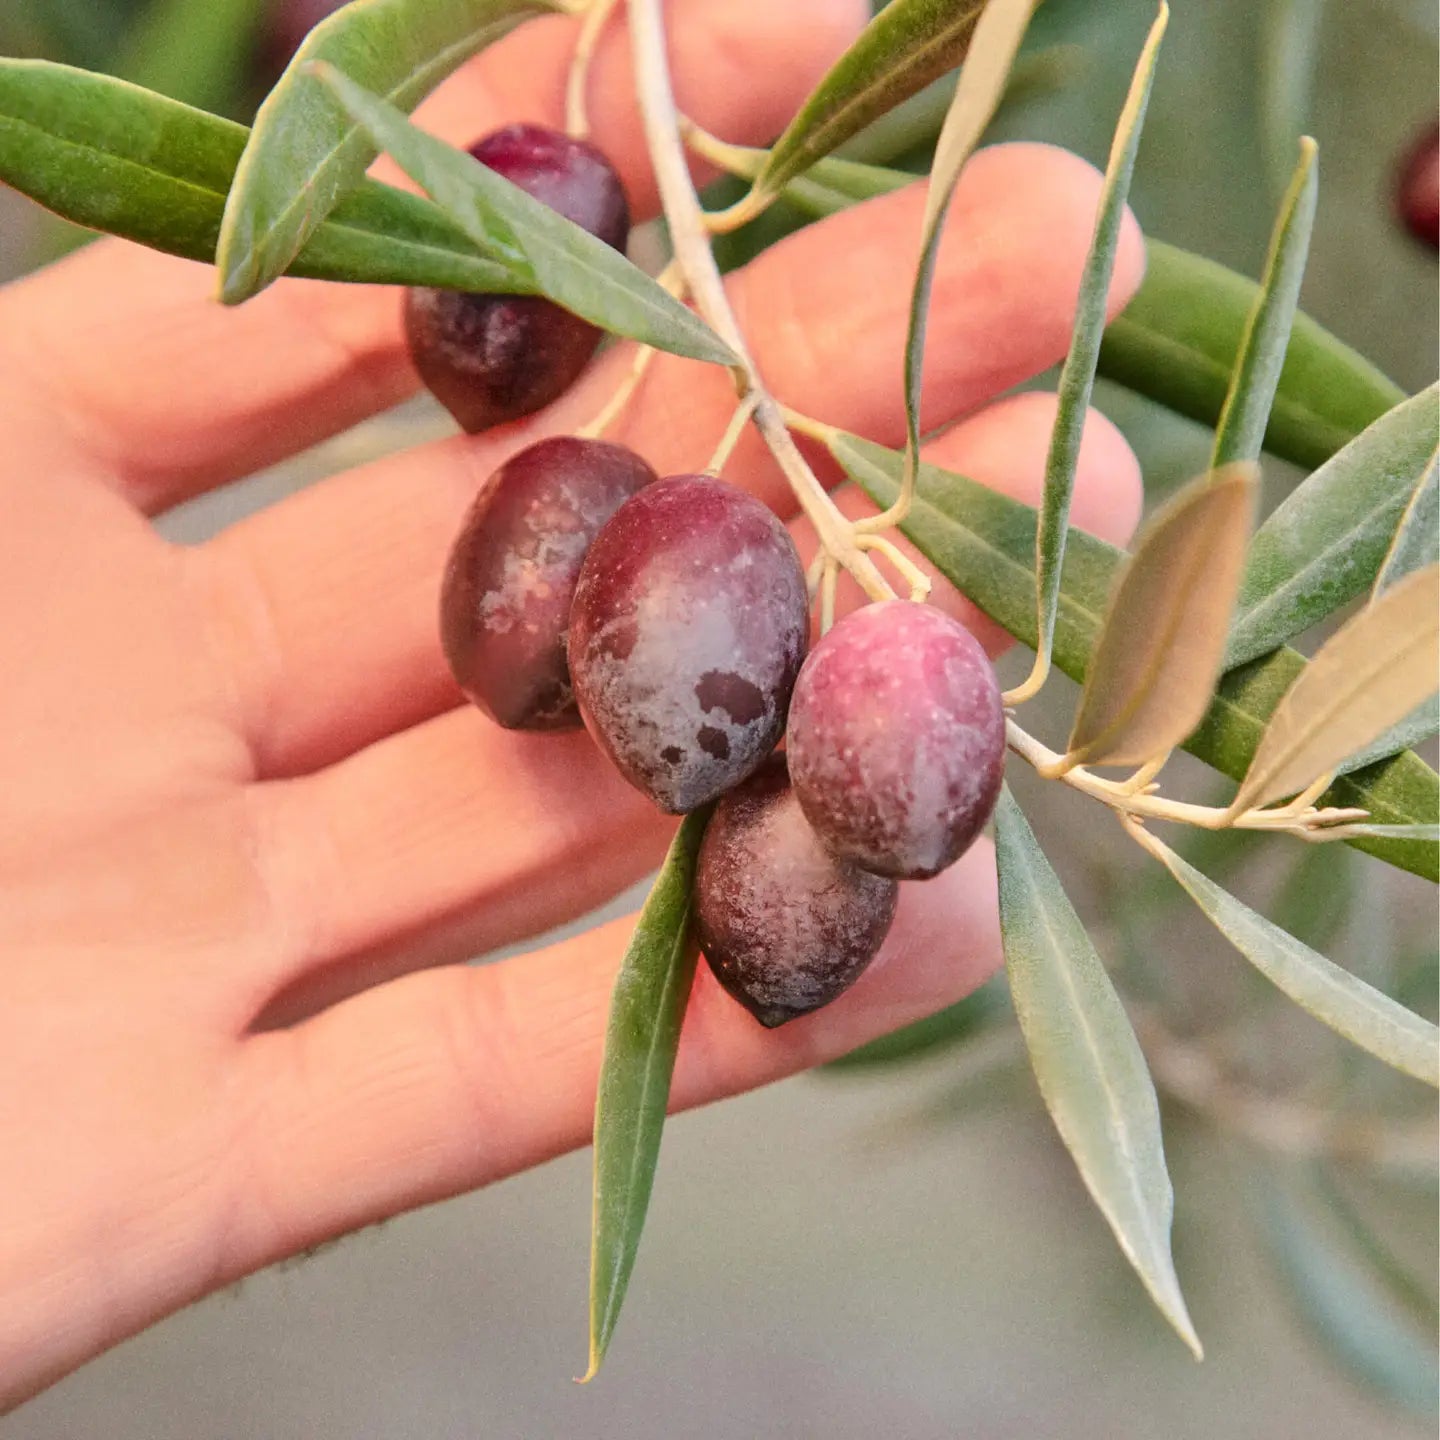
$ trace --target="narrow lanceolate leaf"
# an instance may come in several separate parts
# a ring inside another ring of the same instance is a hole
[[[1435,509],[1435,454],[1440,425],[1440,384],[1390,409],[1297,487],[1265,521],[1252,542],[1226,657],[1227,669],[1273,649],[1306,630],[1376,584],[1393,547],[1402,545],[1405,574],[1418,563],[1436,563],[1439,534]]]
[[[329,62],[398,107],[409,110],[460,64],[527,18],[557,7],[546,0],[353,0],[311,32],[258,112],[226,205],[217,250],[221,299],[227,303],[243,302],[285,272],[317,226],[359,181],[378,152],[370,138],[311,71],[312,62]]]
[[[1372,593],[1377,596],[1414,571],[1440,562],[1440,442],[1430,452],[1422,475],[1402,513],[1390,547],[1375,580]],[[1439,384],[1427,392],[1431,399],[1431,436],[1440,433],[1437,417],[1440,407],[1435,401],[1440,389]]]
[[[614,1332],[637,1253],[653,1183],[675,1059],[698,952],[691,930],[691,895],[696,858],[706,822],[705,813],[695,813],[683,822],[643,909],[614,987],[604,1048],[595,1115],[592,1244],[590,1284],[588,1380],[597,1373]]]
[[[1231,809],[1238,813],[1297,792],[1410,713],[1436,689],[1440,634],[1440,566],[1433,566],[1407,577],[1346,624],[1323,646],[1277,707]]]
[[[1248,320],[1226,400],[1217,424],[1211,463],[1212,469],[1237,460],[1258,460],[1285,358],[1308,253],[1318,194],[1317,148],[1312,138],[1301,138],[1299,160],[1279,210],[1257,299]]]
[[[1009,791],[1004,788],[994,815],[1002,943],[1013,1002],[1043,1099],[1090,1192],[1152,1298],[1198,1359],[1203,1353],[1179,1287],[1170,1248],[1173,1194],[1164,1158],[1157,1096],[1142,1051],[1097,953]]]
[[[1344,826],[1345,833],[1390,838],[1418,840],[1432,842],[1440,841],[1440,824],[1390,825],[1378,825],[1365,823]]]
[[[957,65],[964,56],[987,0],[891,0],[829,71],[773,147],[755,188],[762,194],[777,194],[790,180],[877,118]]]
[[[1433,1086],[1440,1086],[1440,1029],[1306,945],[1223,889],[1145,830],[1137,828],[1131,832],[1169,871],[1221,933],[1265,976],[1298,1005],[1345,1038],[1395,1068]]]
[[[1191,483],[1147,523],[1119,580],[1092,655],[1067,753],[1074,763],[1113,765],[1141,763],[1180,744],[1199,724],[1210,705],[1218,678],[1253,518],[1258,473],[1254,464],[1240,463]]]
[[[1119,237],[1160,46],[1168,21],[1169,9],[1163,2],[1138,62],[1115,133],[1100,198],[1094,234],[1083,271],[1069,351],[1059,379],[1057,412],[1047,459],[1036,557],[1038,636],[1036,664],[1031,684],[1042,681],[1048,672],[1073,487],[1106,316],[1106,308]]]
[[[912,483],[918,462],[922,369],[928,309],[941,232],[960,172],[986,129],[1005,90],[1006,81],[1038,0],[988,0],[975,30],[971,48],[937,143],[922,226],[922,243],[911,300],[904,363],[904,383],[907,430],[907,488]]]
[[[47,63],[0,59],[0,179],[73,223],[121,236],[161,251],[206,262],[213,260],[226,194],[249,132],[244,127],[107,76]],[[435,286],[484,291],[533,290],[502,263],[486,257],[430,201],[366,180],[319,226],[290,267],[293,274],[331,280]]]
[[[366,134],[426,190],[442,211],[479,247],[502,256],[511,269],[564,308],[606,330],[676,354],[722,364],[735,364],[736,357],[703,320],[608,244],[568,220],[474,158],[419,130],[399,111],[329,66],[319,73]]]
[[[1209,260],[1152,239],[1147,242],[1147,272],[1140,291],[1107,329],[1098,367],[1099,374],[1205,424],[1217,422],[1259,287],[1252,281]],[[1269,452],[1313,470],[1406,396],[1371,364],[1303,314],[1295,320],[1263,442]]]
[[[934,466],[921,466],[916,502],[902,529],[954,585],[1025,645],[1035,644],[1034,570],[1036,510],[973,481]],[[1238,780],[1246,773],[1271,714],[1307,663],[1296,651],[1283,647],[1223,676],[1205,718],[1183,747],[1220,772]],[[1077,682],[1085,679],[1111,591],[1125,557],[1122,551],[1082,531],[1072,531],[1064,565],[1053,652],[1056,666]],[[1365,809],[1376,825],[1430,824],[1440,809],[1440,777],[1411,751],[1371,757],[1370,763],[1337,781],[1323,803]],[[821,436],[841,467],[882,507],[894,503],[905,463],[901,454],[836,430]],[[1419,841],[1359,837],[1347,843],[1429,879],[1440,879],[1440,846]],[[1408,733],[1397,743],[1414,744]]]

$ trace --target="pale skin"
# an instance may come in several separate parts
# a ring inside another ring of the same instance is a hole
[[[505,455],[544,433],[572,431],[600,409],[631,362],[619,346],[548,413],[494,435],[448,439],[335,476],[189,549],[162,541],[149,518],[345,429],[413,391],[394,292],[286,281],[238,311],[215,305],[208,269],[105,241],[0,293],[0,794],[0,1057],[0,1408],[20,1402],[89,1358],[219,1286],[335,1235],[503,1177],[588,1141],[606,1007],[630,921],[487,968],[455,963],[581,915],[654,867],[673,827],[614,775],[586,737],[506,734],[461,704],[438,650],[435,615],[442,558],[474,489]],[[1038,494],[1053,400],[992,397],[1062,356],[1099,186],[1093,170],[1062,152],[1028,145],[987,151],[961,181],[935,289],[925,397],[932,458],[1028,501]],[[802,231],[731,279],[731,293],[766,381],[786,405],[892,445],[901,441],[900,357],[922,202],[914,188]],[[999,964],[992,852],[983,840],[939,880],[906,887],[895,929],[871,972],[832,1008],[768,1033],[699,973],[671,1099],[683,1109],[800,1071],[965,995]],[[858,0],[674,0],[671,25],[679,102],[707,129],[744,144],[769,139],[864,19]],[[461,144],[512,118],[560,125],[573,21],[530,25],[455,77],[420,113],[428,127]],[[666,473],[702,467],[730,418],[734,390],[722,372],[661,356],[612,432]],[[590,87],[594,136],[619,165],[639,215],[655,209],[623,35],[603,38]],[[1117,431],[1094,415],[1081,456],[1075,523],[1123,543],[1140,510],[1139,469]],[[724,472],[792,518],[796,507],[752,432]],[[1121,245],[1111,309],[1133,294],[1144,262],[1133,222]],[[938,581],[934,599],[970,622],[997,653],[1005,638]]]

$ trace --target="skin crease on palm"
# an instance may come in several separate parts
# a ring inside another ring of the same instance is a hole
[[[0,759],[5,815],[0,841],[0,1409],[205,1293],[323,1239],[504,1176],[588,1141],[607,1000],[629,921],[490,968],[453,963],[580,915],[654,867],[673,827],[611,771],[585,736],[506,733],[460,702],[439,650],[435,609],[445,551],[478,484],[504,457],[543,434],[567,432],[597,412],[629,361],[613,349],[553,409],[498,433],[444,440],[327,480],[188,550],[162,542],[147,518],[337,433],[413,391],[396,292],[286,281],[239,310],[219,308],[208,269],[106,241],[0,293]],[[1054,400],[1039,394],[993,398],[1063,355],[1099,186],[1091,167],[1048,147],[1006,146],[980,154],[962,178],[942,251],[928,344],[925,429],[953,425],[928,455],[1032,502],[1038,494]],[[923,198],[917,185],[785,240],[731,280],[731,293],[768,383],[789,405],[889,444],[902,440],[901,350]],[[992,855],[984,840],[938,880],[904,887],[895,930],[871,971],[830,1009],[767,1032],[699,972],[671,1098],[681,1109],[788,1075],[960,998],[999,964]],[[746,144],[769,139],[864,20],[861,0],[673,0],[669,16],[679,103],[709,129]],[[510,119],[557,124],[573,22],[550,18],[525,27],[457,75],[419,113],[424,124],[460,144]],[[727,421],[734,391],[721,371],[661,356],[612,437],[640,450],[661,474],[702,468]],[[611,27],[592,78],[596,139],[620,167],[639,218],[655,211],[624,39]],[[1141,504],[1137,464],[1114,428],[1093,415],[1082,448],[1074,522],[1122,543]],[[790,519],[795,507],[753,435],[725,469]],[[1139,230],[1127,221],[1110,308],[1133,294],[1143,267]],[[934,595],[997,652],[1005,639],[941,584]]]

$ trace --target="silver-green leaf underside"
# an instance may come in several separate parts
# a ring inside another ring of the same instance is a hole
[[[1388,411],[1298,486],[1264,522],[1252,542],[1225,663],[1231,668],[1291,640],[1373,586],[1394,546],[1400,546],[1396,579],[1419,564],[1435,563],[1440,556],[1435,503],[1435,458],[1440,425],[1440,385],[1435,385]]]
[[[1257,299],[1247,324],[1226,400],[1217,424],[1211,461],[1212,469],[1235,461],[1259,459],[1296,313],[1318,196],[1317,146],[1306,136],[1300,140],[1300,158],[1279,210]]]
[[[653,1184],[676,1054],[698,954],[692,931],[692,888],[696,861],[707,818],[708,812],[689,815],[679,829],[640,916],[616,980],[605,1039],[595,1116],[594,1175],[587,1381],[598,1372],[615,1329],[637,1253]]]
[[[353,0],[312,30],[258,112],[227,201],[216,251],[222,301],[237,304],[261,290],[287,270],[317,226],[359,181],[379,150],[310,68],[315,61],[331,64],[392,104],[408,111],[457,67],[525,19],[558,8],[547,0]]]
[[[1038,637],[1035,675],[1042,681],[1049,667],[1073,487],[1105,324],[1108,295],[1133,172],[1161,43],[1168,23],[1169,10],[1163,3],[1138,61],[1113,140],[1099,204],[1094,234],[1083,272],[1069,350],[1059,378],[1057,411],[1047,457],[1036,554]]]
[[[1097,953],[1008,789],[1003,789],[994,815],[1002,940],[1012,999],[1042,1096],[1092,1196],[1158,1307],[1198,1359],[1203,1353],[1179,1287],[1170,1247],[1174,1197],[1164,1158],[1158,1101],[1143,1052]]]
[[[1216,884],[1145,830],[1135,831],[1142,844],[1161,861],[1208,918],[1253,965],[1293,1001],[1346,1039],[1397,1069],[1432,1086],[1440,1086],[1440,1029],[1314,950]]]
[[[612,247],[570,221],[482,163],[418,129],[399,110],[366,91],[340,72],[325,66],[320,76],[364,131],[406,171],[475,245],[502,256],[506,264],[535,290],[575,314],[608,331],[675,354],[729,366],[737,358],[702,319]]]
[[[922,242],[911,299],[904,359],[904,392],[907,433],[907,484],[912,481],[918,461],[922,371],[929,302],[942,229],[960,172],[986,129],[1005,90],[1007,79],[1038,0],[988,0],[975,28],[971,48],[935,148],[922,227]]]

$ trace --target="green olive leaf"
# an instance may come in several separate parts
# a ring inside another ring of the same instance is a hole
[[[675,354],[729,366],[737,358],[701,318],[613,248],[477,160],[416,128],[403,114],[331,67],[318,67],[321,79],[375,144],[389,153],[475,245],[496,253],[537,292],[601,328]]]
[[[66,219],[176,255],[205,262],[212,261],[227,191],[248,132],[244,127],[113,78],[45,62],[0,59],[0,179]],[[479,253],[474,244],[428,201],[367,179],[317,228],[291,266],[290,273],[320,279],[388,284],[415,284],[484,291],[534,292],[509,266]]]
[[[1151,517],[1139,535],[1133,555],[1121,571],[1090,660],[1067,754],[1072,763],[1099,765],[1139,764],[1182,743],[1202,720],[1209,707],[1219,675],[1254,515],[1258,468],[1242,461],[1191,483]]]
[[[1232,807],[1234,813],[1265,805],[1300,790],[1406,716],[1437,689],[1437,656],[1440,652],[1440,566],[1432,566],[1408,576],[1371,603],[1327,641],[1277,705]]]
[[[1002,943],[1012,999],[1043,1099],[1090,1193],[1157,1306],[1198,1359],[1203,1353],[1180,1290],[1170,1247],[1174,1197],[1164,1158],[1158,1101],[1146,1061],[1124,1009],[1087,934],[1008,788],[1003,788],[994,816]]]
[[[1440,421],[1440,384],[1390,409],[1291,492],[1261,526],[1252,543],[1226,659],[1227,669],[1256,657],[1303,632],[1376,584],[1395,545],[1402,545],[1401,572],[1438,559],[1435,502],[1435,460]]]
[[[1241,901],[1182,859],[1144,828],[1131,825],[1130,832],[1153,855],[1160,860],[1218,930],[1262,973],[1295,1003],[1343,1037],[1393,1067],[1432,1086],[1440,1087],[1440,1029],[1325,957]]]
[[[692,890],[696,861],[709,810],[690,814],[680,827],[643,908],[615,983],[606,1033],[595,1113],[593,1210],[587,1381],[597,1373],[613,1336],[636,1257],[653,1184],[675,1060],[699,951],[692,934]]]
[[[1023,689],[1036,690],[1048,674],[1073,487],[1106,318],[1106,308],[1123,219],[1158,56],[1169,17],[1168,6],[1162,3],[1136,66],[1114,136],[1098,206],[1095,230],[1083,270],[1070,346],[1058,382],[1058,404],[1047,458],[1036,555],[1038,634],[1034,671]]]
[[[1372,594],[1377,596],[1406,576],[1425,566],[1440,563],[1440,441],[1431,449],[1420,478],[1401,515],[1390,547],[1375,579]],[[1431,388],[1431,436],[1440,433],[1440,385]]]
[[[910,491],[918,464],[922,371],[929,302],[942,229],[960,172],[979,142],[996,109],[1038,0],[988,0],[974,30],[973,41],[936,146],[926,200],[920,253],[910,304],[904,359],[904,396],[907,432],[906,471],[902,494]]]
[[[316,228],[359,182],[378,152],[370,138],[311,70],[312,62],[326,62],[346,72],[360,85],[407,111],[463,62],[528,18],[558,8],[548,0],[353,0],[312,30],[259,110],[227,200],[216,252],[222,301],[237,304],[261,290],[286,271]]]
[[[1285,358],[1306,263],[1318,196],[1317,145],[1308,137],[1301,138],[1298,162],[1279,209],[1258,294],[1246,324],[1225,402],[1217,423],[1211,462],[1212,470],[1234,461],[1258,459]]]
[[[922,464],[914,509],[901,528],[953,584],[1022,643],[1033,646],[1036,637],[1034,601],[1035,509],[939,467]],[[1296,651],[1283,647],[1223,676],[1204,719],[1183,747],[1220,772],[1238,780],[1248,768],[1271,714],[1307,663]],[[1084,680],[1124,552],[1078,529],[1071,533],[1064,565],[1053,652],[1056,666],[1076,681]],[[1325,804],[1366,809],[1376,825],[1429,824],[1440,808],[1440,777],[1408,749],[1342,775],[1325,798]],[[838,430],[815,431],[843,469],[881,507],[890,505],[897,495],[904,462],[901,454]],[[1429,879],[1440,879],[1440,847],[1418,841],[1358,836],[1346,843]]]
[[[1261,1180],[1262,1217],[1270,1252],[1304,1319],[1323,1344],[1350,1372],[1433,1427],[1436,1421],[1440,1374],[1429,1324],[1421,1331],[1407,1321],[1385,1289],[1383,1278],[1338,1244],[1331,1227],[1322,1227],[1313,1205],[1301,1201],[1292,1188],[1267,1175]]]
[[[987,0],[892,0],[874,18],[822,80],[771,149],[769,159],[756,182],[757,194],[777,195],[787,182],[880,116],[954,67],[964,57]]]
[[[1258,290],[1255,283],[1218,264],[1151,238],[1147,243],[1147,273],[1138,294],[1106,330],[1098,373],[1179,413],[1212,425],[1219,417]],[[1371,364],[1302,314],[1295,321],[1265,433],[1265,450],[1313,470],[1406,396]]]

